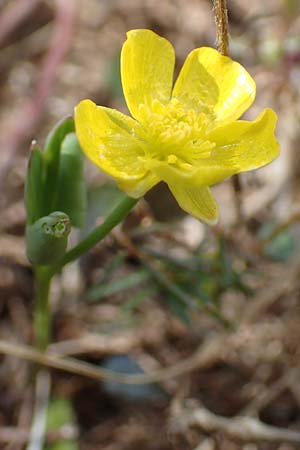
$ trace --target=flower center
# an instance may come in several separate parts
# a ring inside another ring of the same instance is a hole
[[[140,105],[140,110],[143,124],[147,132],[147,142],[149,142],[149,147],[145,156],[177,166],[181,168],[190,169],[203,159],[209,157],[215,144],[206,139],[206,133],[210,124],[209,115],[190,109],[186,110],[183,106],[175,97],[167,105],[163,105],[155,99],[152,104],[151,111],[144,105]]]

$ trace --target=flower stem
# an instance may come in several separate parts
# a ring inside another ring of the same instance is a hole
[[[222,54],[226,56],[228,55],[229,42],[228,21],[228,12],[227,7],[226,0],[213,0],[214,6],[215,21],[216,23],[217,43],[218,51]]]
[[[64,266],[69,263],[73,261],[89,250],[100,241],[117,225],[127,216],[138,200],[130,197],[125,196],[113,210],[108,216],[102,224],[97,227],[83,240],[77,245],[67,252],[61,262],[56,266],[50,269],[50,276],[57,272]]]
[[[214,7],[214,11],[216,27],[217,43],[218,50],[222,55],[229,56],[229,36],[228,15],[227,0],[213,0]],[[242,223],[243,219],[243,214],[241,201],[242,191],[242,187],[241,180],[239,174],[237,174],[232,177],[231,181],[234,193],[234,199],[235,207],[237,218],[237,224]]]
[[[34,321],[35,337],[36,347],[40,350],[44,351],[47,347],[49,343],[50,339],[50,321],[49,298],[49,293],[51,280],[51,276],[48,272],[46,268],[37,266],[35,270],[36,286],[34,317]]]
[[[43,352],[49,344],[50,340],[50,329],[51,323],[49,305],[49,293],[52,277],[58,272],[67,264],[73,261],[89,250],[100,241],[117,225],[129,214],[130,210],[134,207],[138,200],[125,196],[107,217],[104,222],[93,230],[87,237],[65,254],[64,258],[56,266],[37,266],[35,270],[36,286],[34,321],[36,347]]]

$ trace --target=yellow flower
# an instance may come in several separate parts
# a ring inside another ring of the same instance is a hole
[[[209,187],[239,172],[255,169],[271,162],[279,153],[279,146],[274,134],[276,115],[271,109],[265,109],[253,122],[237,120],[252,103],[255,97],[255,82],[242,66],[212,48],[198,48],[189,53],[172,90],[172,83],[175,57],[173,47],[168,41],[149,30],[131,30],[123,46],[121,56],[121,74],[124,93],[128,108],[133,118],[112,109],[95,105],[91,100],[82,100],[76,108],[75,119],[77,136],[84,151],[89,159],[118,181],[118,186],[130,196],[136,198],[140,197],[160,181],[166,182],[182,209],[206,223],[215,224],[218,219],[218,208]]]

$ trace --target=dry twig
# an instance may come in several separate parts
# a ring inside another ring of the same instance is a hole
[[[229,42],[228,23],[228,14],[226,0],[214,0],[214,10],[216,26],[217,40],[217,44],[219,52],[224,55],[228,55]]]
[[[41,1],[42,0],[28,0],[24,2],[23,0],[19,0],[14,3],[9,5],[4,11],[0,17],[0,48],[5,41],[6,37],[13,33],[19,24],[27,18],[31,14]]]
[[[223,417],[215,414],[203,407],[187,406],[174,416],[174,427],[178,426],[182,432],[186,431],[189,427],[199,427],[205,432],[222,432],[231,438],[243,441],[252,441],[285,442],[300,443],[300,432],[267,425],[255,418],[238,416],[230,418]]]
[[[47,418],[48,402],[49,399],[51,382],[49,372],[42,368],[37,374],[36,383],[36,391],[35,395],[36,397],[35,408],[33,418],[33,422],[30,434],[28,445],[26,450],[41,450],[44,448],[44,444],[46,433]]]
[[[216,27],[217,43],[218,50],[222,55],[229,56],[229,38],[228,21],[228,17],[227,0],[213,0],[214,7],[214,11]],[[242,186],[239,174],[237,174],[232,177],[232,185],[234,192],[234,198],[235,206],[237,217],[237,222],[240,223],[242,222],[243,216],[241,200],[242,192]]]
[[[20,117],[14,120],[13,129],[9,129],[7,135],[3,137],[2,147],[6,149],[7,158],[0,171],[0,179],[4,180],[6,174],[12,166],[15,160],[15,156],[20,147],[32,134],[36,126],[40,120],[45,107],[46,101],[54,85],[59,67],[71,45],[72,39],[76,3],[71,1],[56,0],[56,15],[51,42],[41,71],[41,75],[32,96],[24,106],[20,114]]]
[[[50,352],[43,353],[39,351],[35,350],[31,347],[18,344],[12,344],[0,339],[0,353],[6,354],[30,361],[38,364],[53,368],[99,380],[108,380],[128,384],[142,384],[165,380],[173,377],[177,377],[196,368],[203,368],[208,367],[218,360],[224,346],[224,338],[221,334],[214,339],[208,339],[195,354],[185,360],[166,368],[158,370],[149,374],[133,375],[129,375],[108,371],[91,364],[71,358],[62,357],[58,354]]]
[[[298,382],[299,378],[299,369],[291,369],[282,375],[284,376],[281,377],[268,387],[264,386],[264,390],[261,392],[256,394],[255,398],[249,403],[243,411],[243,414],[248,415],[246,416],[256,415],[266,406],[279,396],[284,390],[289,388]]]

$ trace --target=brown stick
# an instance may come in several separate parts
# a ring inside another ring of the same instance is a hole
[[[9,35],[13,33],[17,26],[31,14],[41,1],[42,0],[28,0],[24,2],[23,0],[19,0],[14,3],[9,5],[3,12],[0,17],[0,47],[4,44],[5,40]]]
[[[300,432],[292,430],[280,428],[264,424],[258,419],[250,417],[238,416],[230,418],[217,415],[202,407],[195,408],[194,406],[184,408],[175,415],[173,419],[175,423],[180,423],[183,432],[192,427],[199,427],[207,433],[221,432],[232,438],[244,441],[260,441],[260,440],[268,442],[287,442],[300,443]]]
[[[213,0],[214,8],[215,21],[216,25],[217,45],[218,50],[222,55],[229,56],[229,36],[228,17],[227,0]],[[231,182],[234,192],[234,196],[235,208],[237,216],[237,221],[238,223],[242,222],[243,218],[242,206],[241,204],[242,186],[239,174],[232,176]]]
[[[15,344],[0,340],[0,353],[6,354],[30,361],[40,365],[53,368],[99,380],[108,380],[126,384],[142,384],[165,380],[173,377],[177,377],[196,368],[203,368],[211,366],[219,357],[225,342],[224,336],[220,335],[214,339],[209,338],[194,355],[172,366],[158,370],[149,374],[128,375],[115,372],[108,371],[89,363],[72,358],[62,357],[58,354],[53,353],[49,351],[44,353],[27,346],[19,344]]]
[[[216,27],[217,37],[217,46],[220,53],[224,55],[228,55],[229,44],[228,21],[228,12],[227,7],[226,0],[214,0],[214,10]]]

